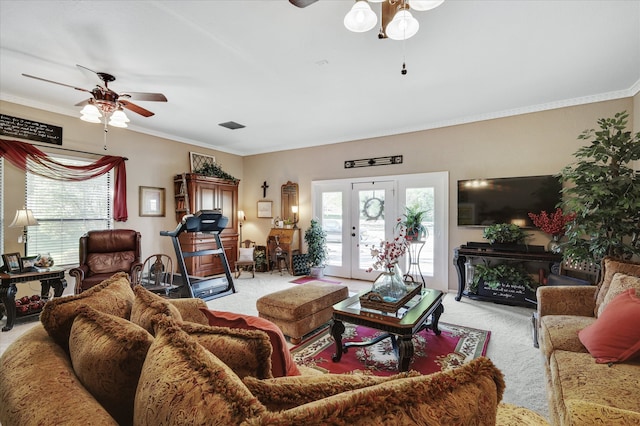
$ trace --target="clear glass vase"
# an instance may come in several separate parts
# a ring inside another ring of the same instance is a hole
[[[403,279],[402,272],[396,263],[392,268],[387,269],[387,271],[380,274],[373,284],[372,288],[372,292],[379,293],[385,302],[395,302],[399,300],[407,294],[407,289]]]
[[[548,244],[547,248],[549,252],[556,254],[560,254],[564,251],[563,250],[560,239],[562,238],[558,235],[552,235],[552,238]]]

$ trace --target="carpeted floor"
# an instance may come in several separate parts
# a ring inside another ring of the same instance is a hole
[[[446,294],[443,304],[445,309],[440,321],[446,323],[492,331],[486,354],[504,374],[506,385],[503,401],[531,409],[548,418],[548,409],[546,397],[543,357],[539,350],[533,347],[532,340],[531,317],[533,310],[529,308],[515,307],[471,300],[465,297],[459,302],[455,301],[454,293]],[[214,309],[253,315],[257,315],[256,300],[263,295],[288,288],[295,284],[288,282],[296,277],[272,273],[257,273],[255,278],[244,274],[238,279],[234,280],[237,293],[207,302],[208,307]],[[36,324],[37,320],[19,323],[11,331],[0,333],[0,354],[18,337]],[[370,288],[371,282],[354,281],[336,277],[326,277],[346,284],[352,294]],[[67,277],[68,285],[64,295],[73,294],[73,278]],[[39,291],[39,286],[34,285],[29,295]],[[3,318],[0,322],[0,328],[7,321]]]
[[[336,351],[335,343],[330,333],[330,327],[324,329],[292,349],[292,353],[295,363],[330,373],[345,373],[357,370],[370,372],[375,375],[386,376],[398,373],[398,357],[389,337],[368,347],[350,347],[338,363],[331,360]],[[421,331],[413,336],[414,353],[409,369],[427,374],[456,367],[466,362],[485,354],[489,340],[490,332],[443,323],[439,323],[441,333],[438,337],[431,329]],[[343,343],[369,341],[385,333],[369,328],[345,323],[345,329]]]

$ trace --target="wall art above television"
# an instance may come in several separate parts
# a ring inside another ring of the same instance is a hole
[[[535,228],[528,214],[530,212],[538,213],[542,211],[553,212],[561,201],[561,192],[562,186],[558,177],[551,175],[538,176],[458,180],[458,226],[486,226],[497,223],[513,223],[524,228]]]

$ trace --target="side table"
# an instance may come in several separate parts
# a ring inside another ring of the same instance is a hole
[[[0,273],[0,301],[5,307],[7,318],[7,322],[2,331],[8,331],[13,328],[16,317],[16,311],[15,296],[17,292],[16,284],[35,281],[41,281],[41,297],[48,300],[51,287],[54,289],[54,297],[60,297],[67,285],[65,278],[65,269],[58,267],[51,267],[48,271],[40,272],[4,273]]]

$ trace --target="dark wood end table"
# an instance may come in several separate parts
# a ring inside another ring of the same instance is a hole
[[[67,284],[65,278],[65,269],[60,267],[52,267],[47,271],[39,272],[35,271],[31,272],[13,273],[0,273],[0,301],[5,307],[7,318],[7,322],[2,331],[8,331],[13,328],[16,317],[16,311],[15,296],[17,292],[16,284],[26,282],[41,281],[41,297],[48,300],[51,287],[54,287],[54,297],[61,297]]]
[[[379,311],[361,308],[359,297],[370,290],[364,291],[333,306],[333,320],[331,332],[336,344],[336,352],[331,359],[335,362],[339,362],[343,354],[348,352],[349,347],[360,347],[372,345],[388,337],[392,338],[392,344],[398,356],[400,372],[408,371],[414,352],[412,340],[413,335],[424,329],[432,329],[437,336],[442,332],[438,329],[439,318],[444,311],[442,303],[445,294],[441,290],[425,289],[422,293],[410,301],[405,308],[401,308],[398,315],[389,314]],[[345,330],[343,322],[360,325],[386,332],[370,341],[342,343],[342,335]]]

